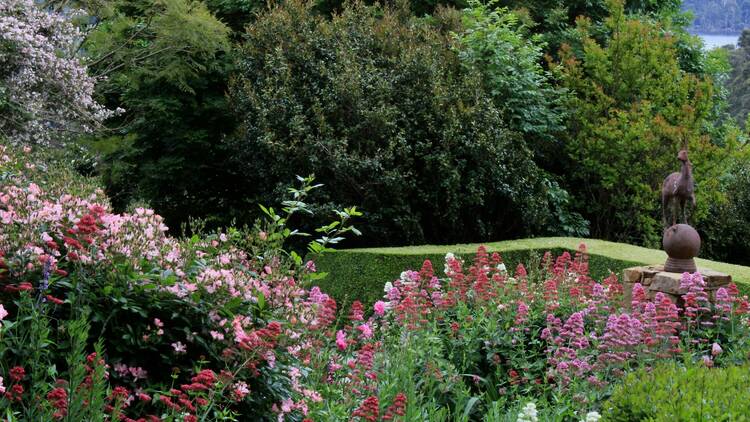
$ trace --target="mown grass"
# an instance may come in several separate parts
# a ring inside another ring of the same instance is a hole
[[[327,277],[319,282],[320,287],[344,306],[354,300],[360,300],[368,306],[382,297],[384,283],[395,279],[406,269],[419,269],[425,259],[430,259],[437,272],[442,271],[444,255],[448,252],[470,259],[481,244],[434,245],[384,248],[369,248],[341,250],[325,254],[315,261],[319,271],[328,273]],[[546,250],[558,255],[565,251],[575,251],[581,243],[586,243],[590,259],[590,273],[596,279],[601,279],[613,272],[620,276],[623,269],[632,266],[664,263],[667,257],[663,251],[620,243],[593,239],[562,237],[550,237],[483,243],[491,253],[495,251],[500,253],[509,269],[513,269],[519,262],[526,263],[534,256],[541,256]],[[701,259],[696,259],[699,268],[708,268],[730,274],[743,292],[750,292],[750,267],[730,264]]]

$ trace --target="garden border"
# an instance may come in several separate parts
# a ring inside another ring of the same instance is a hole
[[[607,277],[612,270],[622,279],[622,272],[626,267],[663,263],[667,257],[663,251],[621,243],[592,239],[565,237],[550,237],[470,244],[413,246],[384,248],[371,248],[339,250],[324,254],[315,259],[318,271],[328,273],[327,277],[317,282],[321,289],[330,295],[342,306],[346,307],[354,300],[359,300],[368,307],[383,296],[383,284],[397,279],[401,272],[408,269],[419,270],[425,259],[430,259],[437,273],[441,273],[445,254],[451,252],[465,259],[471,259],[480,245],[485,245],[489,252],[499,252],[509,270],[513,270],[519,262],[526,263],[532,255],[540,256],[548,250],[556,256],[566,251],[573,253],[581,243],[586,243],[590,259],[590,273],[597,281]],[[724,263],[702,259],[696,259],[699,268],[708,268],[730,274],[743,294],[750,294],[750,267]]]

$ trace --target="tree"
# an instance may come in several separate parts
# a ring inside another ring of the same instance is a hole
[[[47,144],[60,144],[78,134],[91,132],[114,113],[96,102],[93,98],[95,79],[88,75],[86,65],[77,55],[81,33],[71,20],[78,12],[70,11],[65,14],[38,8],[32,0],[4,0],[0,5],[0,134],[15,142]]]
[[[676,168],[676,154],[685,141],[688,145],[698,186],[697,191],[699,207],[694,216],[697,223],[707,215],[708,204],[721,199],[717,179],[725,170],[721,163],[738,147],[737,142],[729,140],[713,143],[711,137],[716,104],[711,77],[691,74],[681,70],[674,37],[664,33],[661,24],[627,17],[620,1],[614,4],[611,16],[605,20],[605,28],[612,33],[608,43],[604,46],[590,37],[588,21],[580,20],[578,28],[584,40],[582,57],[577,57],[570,48],[562,48],[560,64],[556,68],[563,86],[570,91],[569,106],[573,112],[570,117],[566,139],[567,171],[571,176],[567,188],[574,194],[581,213],[592,221],[592,234],[597,237],[655,245],[661,236],[658,208],[658,191],[664,177]]]
[[[484,89],[480,75],[473,68],[462,65],[450,32],[459,30],[449,22],[460,22],[455,12],[444,10],[432,20],[414,18],[402,9],[371,7],[352,2],[330,20],[316,14],[311,3],[291,1],[272,8],[249,27],[239,57],[238,72],[230,90],[234,107],[243,118],[239,135],[229,141],[238,175],[235,182],[245,195],[236,199],[235,208],[252,210],[257,199],[274,197],[295,174],[315,174],[317,180],[326,185],[326,195],[316,199],[327,208],[346,203],[360,204],[365,214],[363,236],[371,245],[485,240],[529,234],[545,226],[550,214],[544,178],[522,138],[512,131]]]
[[[220,147],[219,139],[234,129],[234,121],[225,96],[232,62],[228,28],[214,17],[201,2],[189,0],[122,0],[111,3],[108,14],[100,16],[89,34],[84,46],[92,61],[91,69],[98,76],[107,77],[96,89],[107,105],[124,107],[128,112],[108,123],[112,134],[89,142],[103,157],[102,173],[114,205],[121,210],[133,201],[146,201],[164,216],[169,224],[178,225],[192,216],[208,216],[221,213],[224,194],[220,187],[231,185],[224,170],[225,152]]]
[[[695,20],[691,30],[701,33],[734,34],[738,33],[750,25],[750,1],[746,0],[736,0],[732,1],[720,0],[683,0],[683,9],[691,11],[695,16]]]

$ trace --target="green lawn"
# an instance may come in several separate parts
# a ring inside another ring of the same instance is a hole
[[[455,245],[431,245],[385,248],[371,248],[340,250],[319,257],[316,261],[319,270],[330,274],[319,283],[322,289],[330,294],[340,303],[345,305],[356,299],[369,305],[381,297],[384,283],[395,279],[405,269],[419,269],[424,259],[430,259],[437,271],[442,271],[444,255],[449,252],[466,257],[473,255],[480,244],[459,244]],[[520,262],[527,262],[531,255],[540,255],[548,250],[557,256],[564,251],[575,251],[580,243],[585,243],[588,248],[591,275],[597,279],[605,278],[611,271],[621,275],[623,269],[635,265],[664,263],[666,255],[663,251],[601,240],[563,237],[551,237],[484,243],[488,250],[499,252],[510,270]],[[750,267],[729,264],[701,259],[697,259],[698,268],[708,268],[730,274],[744,292],[750,292]]]

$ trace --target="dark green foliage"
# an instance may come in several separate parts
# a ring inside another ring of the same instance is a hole
[[[721,188],[726,193],[726,201],[712,204],[710,210],[711,218],[702,226],[703,238],[708,240],[703,247],[704,256],[719,260],[745,265],[750,264],[750,213],[750,170],[745,163],[734,165],[722,179]]]
[[[390,254],[348,251],[336,251],[316,257],[315,262],[319,272],[327,272],[329,276],[318,282],[322,290],[329,294],[338,302],[346,306],[357,299],[370,309],[372,304],[384,296],[383,288],[385,283],[397,279],[402,271],[409,269],[419,270],[425,260],[429,259],[433,263],[436,273],[442,273],[445,254]],[[590,273],[594,279],[601,280],[614,272],[619,275],[624,268],[644,264],[640,262],[619,260],[600,255],[590,255]],[[547,250],[520,249],[499,251],[509,271],[513,272],[519,263],[527,264],[532,256],[541,257]],[[573,249],[554,248],[549,250],[553,256],[558,256],[566,251],[575,254]],[[457,255],[469,262],[474,258],[475,252]]]
[[[604,404],[602,411],[603,421],[633,422],[638,421],[666,421],[677,422],[700,421],[747,421],[750,416],[750,390],[746,387],[750,381],[750,368],[746,366],[732,366],[724,368],[708,368],[691,364],[686,368],[674,363],[660,365],[650,370],[642,370],[629,374],[623,383],[616,388],[610,400]]]
[[[218,141],[225,133],[231,132],[234,126],[225,95],[231,64],[228,29],[213,17],[203,4],[187,0],[151,1],[125,0],[113,3],[113,9],[91,33],[85,46],[93,60],[92,71],[109,78],[96,87],[108,106],[125,108],[126,112],[119,118],[110,120],[111,135],[92,142],[93,148],[105,158],[101,171],[114,206],[121,210],[134,201],[145,200],[167,219],[168,224],[177,225],[192,216],[209,216],[208,220],[226,217],[222,198],[228,196],[227,187],[231,185],[223,164],[227,157]]]
[[[272,197],[296,174],[315,174],[317,180],[325,184],[327,194],[316,199],[326,207],[343,203],[359,204],[365,214],[362,237],[372,244],[408,244],[505,238],[539,229],[551,218],[543,176],[532,160],[532,153],[519,136],[507,129],[508,124],[483,89],[479,75],[461,64],[451,36],[445,32],[450,12],[434,25],[412,17],[404,11],[369,7],[355,2],[329,21],[314,14],[310,4],[292,1],[268,11],[248,29],[231,92],[235,108],[242,116],[241,133],[229,143],[239,176],[235,183],[245,194],[233,207],[253,211],[255,199]]]
[[[695,177],[699,185],[696,191],[698,206],[690,221],[697,225],[706,218],[708,205],[722,199],[717,180],[724,172],[722,163],[742,148],[741,143],[724,139],[714,139],[717,102],[712,77],[684,72],[680,63],[678,37],[663,37],[663,24],[637,19],[627,15],[621,3],[617,2],[605,24],[611,39],[604,44],[589,35],[590,25],[580,21],[584,52],[579,56],[570,48],[561,49],[561,65],[557,68],[563,85],[570,93],[568,105],[572,111],[567,126],[565,145],[568,160],[564,160],[567,188],[572,193],[579,211],[591,222],[591,232],[594,237],[655,246],[661,240],[662,228],[659,194],[665,176],[680,168],[675,156],[684,143],[688,144]]]
[[[702,33],[731,34],[739,33],[750,25],[750,1],[746,0],[740,0],[728,2],[723,0],[683,0],[682,9],[691,11],[696,16],[691,30]]]

